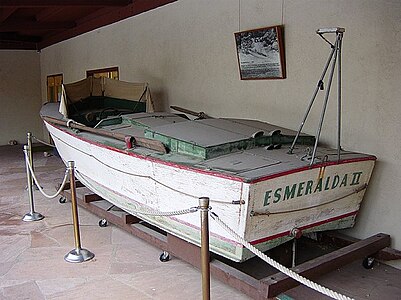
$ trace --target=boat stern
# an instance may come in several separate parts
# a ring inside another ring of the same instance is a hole
[[[368,157],[336,163],[330,163],[297,169],[265,178],[250,185],[250,205],[246,231],[245,238],[262,251],[268,250],[294,238],[298,238],[304,233],[349,228],[354,226],[358,211],[370,179],[375,162],[375,157]]]

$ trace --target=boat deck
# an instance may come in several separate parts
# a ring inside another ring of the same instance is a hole
[[[212,174],[220,173],[226,176],[231,176],[245,182],[250,182],[266,177],[296,169],[308,167],[315,137],[301,133],[299,141],[291,155],[287,152],[296,133],[295,131],[260,121],[241,119],[217,119],[189,120],[180,115],[160,112],[161,113],[138,113],[109,118],[102,121],[97,127],[111,132],[131,136],[144,137],[159,140],[171,150],[166,154],[161,154],[155,151],[141,147],[127,150],[124,142],[87,132],[80,132],[79,136],[84,139],[135,154],[178,165],[183,165],[189,168]],[[338,163],[337,150],[318,146],[315,163]],[[375,156],[341,150],[341,162],[347,162],[361,160],[374,160]],[[57,105],[48,104],[43,107],[42,114],[54,117],[61,116],[57,111]]]

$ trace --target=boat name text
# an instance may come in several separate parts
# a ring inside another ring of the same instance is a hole
[[[360,183],[361,176],[363,172],[361,171],[359,172],[347,173],[341,176],[339,175],[332,176],[334,177],[329,176],[325,178],[320,178],[316,181],[311,180],[307,181],[304,181],[283,187],[280,187],[274,190],[269,190],[265,192],[264,202],[263,206],[268,206],[272,203],[277,203],[279,202],[320,192],[348,186],[354,186]]]

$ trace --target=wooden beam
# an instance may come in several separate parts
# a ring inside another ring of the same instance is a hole
[[[45,8],[43,9],[37,14],[35,16],[36,21],[41,22],[47,21],[49,19],[63,11],[63,7],[52,7],[50,8]]]
[[[37,50],[37,43],[20,41],[12,41],[2,40],[0,37],[0,49],[20,50]]]
[[[0,7],[12,7],[16,8],[27,7],[62,7],[66,6],[75,7],[99,7],[106,6],[119,7],[128,5],[133,1],[129,0],[99,0],[95,1],[91,0],[59,0],[55,1],[51,0],[38,0],[34,1],[28,0],[0,0]]]
[[[211,275],[216,278],[236,289],[246,294],[253,299],[268,299],[260,297],[260,292],[261,286],[259,280],[227,264],[216,259],[211,261],[210,266]]]
[[[15,21],[11,22],[6,22],[0,25],[0,32],[5,32],[27,30],[34,30],[32,31],[39,30],[62,30],[71,29],[75,27],[77,25],[73,22],[43,22],[23,21]]]
[[[104,200],[103,198],[96,194],[85,194],[83,197],[83,201],[86,203],[88,203],[96,201]]]
[[[12,15],[17,9],[16,7],[6,7],[8,8],[4,8],[1,10],[0,17],[0,23],[3,22],[8,19],[8,17]]]
[[[85,187],[80,181],[76,180],[75,185],[76,183],[76,188]],[[65,185],[63,191],[68,190],[70,190],[70,182],[68,181]],[[60,187],[56,187],[57,191],[59,188]]]
[[[141,221],[142,220],[132,215],[128,214],[124,214],[122,217],[125,225],[126,223],[127,225],[132,224],[140,223]]]
[[[22,35],[12,32],[0,32],[0,40],[6,42],[15,42],[19,43],[20,42],[37,43],[41,41],[41,37],[37,36],[34,36]]]
[[[133,3],[121,8],[112,9],[111,11],[107,12],[106,8],[101,9],[86,17],[77,21],[77,25],[75,28],[67,30],[61,33],[57,33],[53,35],[45,37],[39,45],[39,50],[62,41],[110,24],[142,13],[177,1],[178,0],[135,0]]]
[[[345,265],[359,258],[361,259],[374,254],[380,250],[390,245],[390,236],[386,234],[380,233],[366,239],[362,240],[340,249],[297,266],[291,270],[310,279],[316,278],[321,275],[329,272],[335,269]],[[283,273],[277,273],[273,275],[261,280],[262,285],[266,288],[262,295],[267,298],[274,297],[281,293],[300,284]]]
[[[41,40],[41,37],[37,36],[32,36],[20,35],[16,33],[2,32],[0,32],[0,49],[10,49],[31,50],[38,50],[38,44]]]
[[[322,233],[322,241],[324,242],[333,244],[337,246],[343,247],[359,241],[359,239],[344,235],[335,231],[331,231],[333,232],[326,232]],[[385,261],[392,260],[401,259],[401,251],[388,247],[387,247],[374,254],[373,256],[374,258]]]

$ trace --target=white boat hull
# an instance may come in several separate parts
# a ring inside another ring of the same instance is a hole
[[[175,164],[107,146],[75,135],[71,130],[45,122],[60,155],[64,162],[75,161],[77,178],[95,193],[124,210],[168,232],[196,245],[200,245],[200,213],[193,213],[170,217],[140,215],[136,212],[145,208],[166,212],[185,209],[198,206],[200,197],[210,197],[212,210],[225,223],[242,237],[256,246],[262,251],[270,249],[292,238],[291,233],[338,229],[352,227],[361,202],[375,162],[372,158],[357,159],[311,167],[300,168],[247,182],[235,176],[201,170],[188,166]],[[211,251],[235,261],[244,261],[253,255],[216,223],[210,221],[210,247]]]

